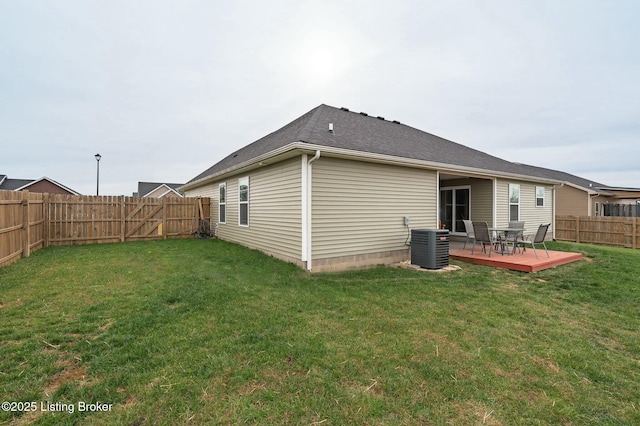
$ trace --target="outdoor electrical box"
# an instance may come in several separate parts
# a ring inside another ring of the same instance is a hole
[[[411,263],[426,269],[441,269],[449,265],[449,231],[445,229],[413,229],[411,232]]]

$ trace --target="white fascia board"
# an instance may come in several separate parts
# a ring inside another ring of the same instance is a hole
[[[362,160],[402,166],[407,166],[437,170],[442,173],[463,174],[475,177],[486,178],[492,178],[497,177],[552,184],[559,184],[562,182],[556,180],[524,175],[494,171],[464,166],[460,166],[430,161],[394,156],[383,154],[371,153],[340,148],[303,143],[299,148],[314,151],[318,150],[322,151],[324,157],[333,155]]]
[[[180,197],[184,196],[172,188],[165,184],[163,184],[158,186],[141,197],[146,197],[156,191],[160,188],[164,187],[166,190],[163,194],[154,198],[161,198],[168,194],[172,192],[176,195]]]
[[[212,174],[190,183],[188,183],[179,188],[182,191],[194,189],[220,179],[226,175],[239,173],[247,168],[259,166],[261,162],[263,162],[273,157],[298,149],[298,144],[307,145],[299,142],[294,142],[269,152],[253,158],[249,160],[230,167],[219,172]]]
[[[197,188],[221,178],[225,175],[239,173],[242,169],[256,166],[272,157],[296,150],[303,152],[310,153],[320,150],[324,156],[333,156],[364,161],[437,170],[444,173],[463,174],[483,178],[492,178],[496,177],[551,184],[551,185],[563,183],[561,181],[511,173],[507,173],[469,167],[395,156],[384,154],[372,153],[314,144],[298,141],[289,144],[249,160],[187,184],[179,189],[183,191]]]
[[[587,188],[579,185],[574,184],[570,182],[565,181],[561,183],[572,188],[584,191],[589,195],[594,195],[599,194],[602,192],[595,191],[592,189]],[[607,195],[606,193],[603,192],[601,193]]]

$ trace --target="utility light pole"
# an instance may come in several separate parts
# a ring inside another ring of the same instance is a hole
[[[97,197],[99,194],[99,162],[101,158],[101,156],[99,153],[94,155],[97,162],[97,175],[96,192]]]

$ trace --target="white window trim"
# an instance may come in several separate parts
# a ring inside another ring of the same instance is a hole
[[[218,212],[218,223],[222,224],[226,224],[227,210],[226,208],[228,196],[227,191],[227,187],[226,182],[219,184],[218,201],[219,201]],[[225,207],[225,221],[221,221],[220,218],[221,206],[224,205]],[[225,201],[223,202],[220,201],[220,188],[221,188],[224,187],[225,197]]]
[[[238,179],[238,226],[243,227],[249,227],[250,221],[249,216],[250,218],[250,183],[249,176],[245,176]],[[246,179],[247,183],[247,201],[240,201],[240,190],[241,182]],[[240,206],[245,203],[247,206],[247,223],[242,225],[241,221],[241,210]]]
[[[522,198],[521,188],[520,184],[511,184],[511,182],[508,186],[508,220],[510,221],[515,220],[511,218],[511,206],[513,205],[517,205],[518,209],[518,219],[516,220],[521,220],[521,196]],[[511,188],[513,187],[517,187],[518,189],[518,203],[516,204],[511,202]]]
[[[461,185],[455,186],[443,187],[439,188],[438,195],[439,193],[438,200],[438,217],[440,214],[440,196],[442,191],[449,190],[453,190],[454,192],[453,202],[455,207],[456,202],[455,195],[455,190],[462,189],[468,189],[469,193],[469,213],[471,217],[472,209],[471,201],[472,199],[472,190],[471,185]],[[452,235],[458,235],[462,236],[467,234],[462,230],[458,230],[455,232],[451,232]],[[441,219],[439,216],[438,218],[439,222]],[[472,220],[470,216],[468,220]]]
[[[546,188],[543,186],[536,186],[535,189],[535,207],[538,208],[544,208],[546,205]],[[539,197],[538,196],[538,190],[542,188],[542,205],[538,205],[538,201]]]

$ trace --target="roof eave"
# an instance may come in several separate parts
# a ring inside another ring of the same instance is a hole
[[[396,165],[432,169],[447,173],[453,173],[471,175],[479,177],[490,178],[498,177],[532,181],[554,185],[558,185],[562,183],[561,181],[552,179],[544,178],[521,174],[510,173],[450,164],[390,155],[351,150],[340,148],[305,143],[301,148],[313,152],[319,150],[324,154],[328,153],[343,157]]]
[[[227,168],[184,185],[178,188],[179,191],[184,192],[190,190],[195,189],[217,180],[227,175],[238,173],[245,169],[252,168],[273,157],[298,149],[301,144],[308,145],[303,142],[294,142],[274,150],[237,164]]]
[[[497,177],[539,182],[557,186],[564,182],[558,180],[527,175],[496,171],[429,161],[395,156],[320,145],[297,141],[244,162],[220,171],[180,187],[181,191],[192,190],[220,179],[230,174],[236,174],[243,170],[258,166],[270,158],[295,150],[312,153],[318,150],[325,155],[329,154],[333,156],[396,165],[432,169],[448,173],[461,173],[478,177],[491,178]]]
[[[564,181],[563,184],[572,188],[580,190],[587,192],[588,195],[596,195],[604,193],[601,191],[597,191],[587,187],[576,184],[573,183],[568,181]]]

